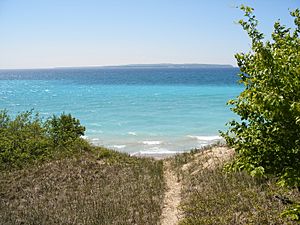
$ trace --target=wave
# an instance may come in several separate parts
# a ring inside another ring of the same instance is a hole
[[[101,139],[97,138],[92,138],[91,141],[99,141]]]
[[[88,124],[94,126],[98,127],[102,127],[102,124],[93,122],[93,123]],[[97,110],[91,110],[88,112],[94,112]]]
[[[109,146],[109,148],[118,149],[123,149],[127,146],[125,145],[111,145],[113,146]]]
[[[223,138],[219,136],[201,136],[187,135],[187,137],[198,140],[199,141],[208,141],[206,142],[213,141],[222,140]]]
[[[88,129],[89,133],[97,133],[95,134],[103,133],[103,131],[102,130],[94,129],[89,129],[89,131]]]
[[[128,132],[128,134],[133,136],[137,136],[138,135],[134,132]]]
[[[158,145],[162,144],[162,141],[142,141],[142,144],[147,145]]]
[[[131,153],[132,156],[145,155],[168,155],[180,153],[182,152],[178,151],[174,151],[162,148],[160,148],[156,147],[148,150],[144,150],[137,152]]]

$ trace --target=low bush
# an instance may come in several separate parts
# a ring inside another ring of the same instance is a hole
[[[18,114],[15,118],[11,118],[6,110],[0,112],[0,169],[19,168],[27,164],[49,158],[57,154],[64,154],[71,151],[76,151],[88,148],[87,142],[80,138],[84,133],[85,127],[81,126],[79,121],[70,115],[63,114],[58,117],[56,116],[51,117],[44,121],[40,117],[38,114],[34,114],[33,111],[29,111]]]

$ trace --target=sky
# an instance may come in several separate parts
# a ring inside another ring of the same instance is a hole
[[[236,22],[244,16],[236,7],[242,4],[248,5],[255,8],[255,13],[260,23],[259,27],[269,38],[271,33],[274,22],[279,19],[284,24],[292,26],[293,20],[288,11],[300,7],[300,0],[157,0],[0,0],[0,69],[19,68],[79,67],[88,66],[163,63],[186,63],[227,64],[236,65],[234,54],[240,52],[247,52],[250,48],[250,42],[246,34]]]

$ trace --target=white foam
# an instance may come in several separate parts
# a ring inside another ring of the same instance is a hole
[[[108,147],[112,148],[121,149],[122,149],[126,147],[126,145],[113,145]]]
[[[161,141],[143,141],[142,143],[145,145],[159,145],[163,142]]]
[[[89,129],[89,132],[92,133],[97,133],[95,134],[103,133],[103,131],[102,130],[94,129]]]
[[[134,132],[128,132],[129,135],[137,136],[138,135]]]
[[[95,141],[99,141],[101,139],[97,138],[93,138],[90,140]]]
[[[222,140],[222,137],[218,136],[201,136],[187,135],[187,137],[198,140],[199,141],[213,141]]]
[[[181,153],[180,151],[174,151],[162,148],[154,147],[156,148],[154,148],[147,150],[143,150],[138,152],[132,153],[130,154],[134,156],[135,155],[165,155]]]
[[[100,127],[101,127],[103,126],[99,123],[90,123],[90,125]],[[90,110],[90,112],[94,112],[96,110]]]

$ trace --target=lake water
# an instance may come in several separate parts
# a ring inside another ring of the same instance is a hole
[[[86,138],[95,144],[134,154],[165,154],[184,151],[204,146],[220,139],[218,131],[225,129],[225,123],[236,117],[225,104],[228,100],[235,97],[241,92],[242,88],[237,82],[239,69],[234,68],[202,69],[192,68],[78,68],[76,69],[51,69],[29,70],[0,70],[0,109],[7,109],[12,116],[19,112],[33,109],[46,118],[53,114],[70,113],[79,119],[86,128]]]

